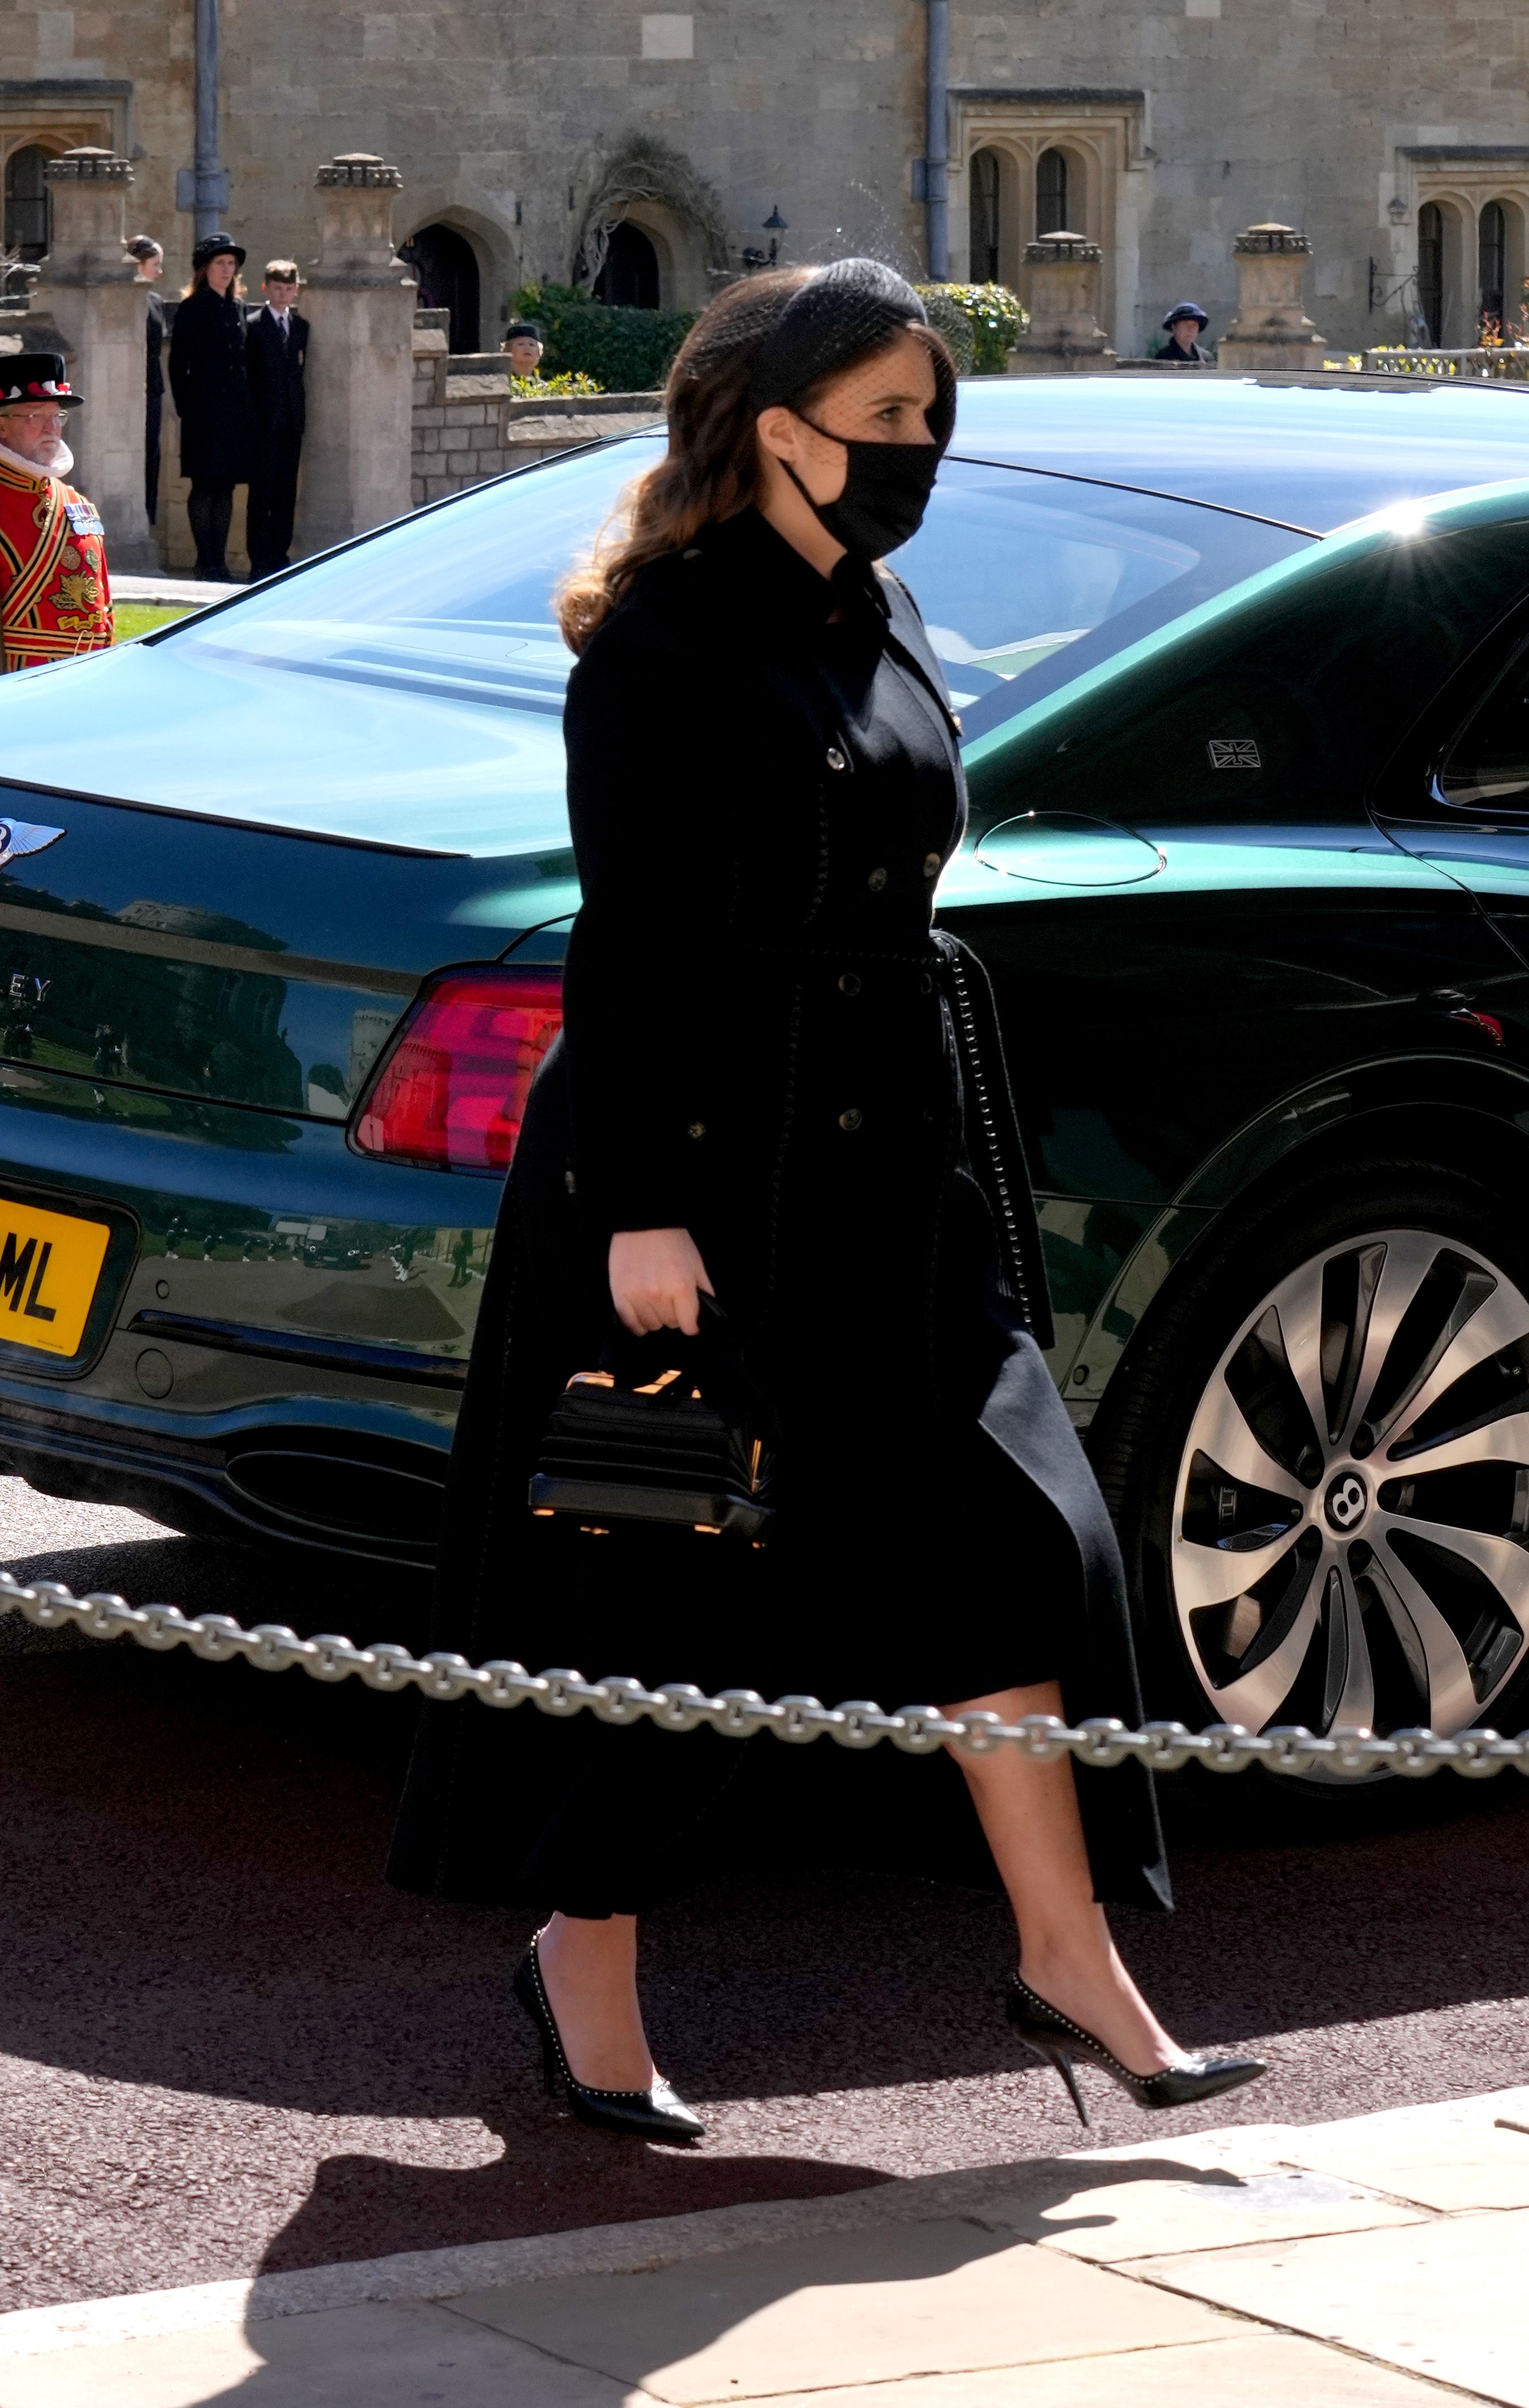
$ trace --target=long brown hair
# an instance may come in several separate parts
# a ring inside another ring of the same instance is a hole
[[[761,475],[750,385],[757,353],[788,298],[813,274],[807,267],[761,273],[723,289],[693,325],[671,366],[664,396],[670,437],[666,455],[626,489],[588,558],[570,572],[556,592],[555,606],[564,640],[579,654],[644,566],[664,554],[686,547],[704,525],[739,513],[757,498]]]
[[[209,289],[207,272],[210,261],[193,271],[191,281],[182,288],[181,299],[189,298],[199,290]],[[223,297],[237,300],[246,298],[246,289],[241,276],[236,268],[236,275]]]

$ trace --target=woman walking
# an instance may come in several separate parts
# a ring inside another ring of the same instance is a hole
[[[1039,1250],[985,976],[974,956],[932,929],[934,886],[965,824],[957,727],[913,600],[879,561],[916,531],[954,420],[954,372],[911,287],[872,261],[751,278],[715,299],[685,341],[668,382],[669,448],[559,603],[576,666],[565,708],[571,822],[583,896],[567,959],[564,1033],[536,1082],[496,1238],[449,1494],[436,1642],[464,1653],[828,1698],[937,1699],[948,1712],[1140,1713],[1120,1564],[1103,1504],[1040,1354],[1050,1336]],[[1020,1927],[1009,2016],[1077,2092],[1071,2060],[1090,2057],[1149,2106],[1212,2096],[1263,2071],[1256,2060],[1187,2057],[1159,2025],[1115,1953],[1099,1899],[1169,1902],[1150,1782],[1140,1767],[1080,1774],[1003,1749],[934,1765],[844,1756],[827,1769],[776,1744],[428,1707],[393,1852],[395,1879],[552,1912],[515,1977],[554,2079],[585,2121],[655,2137],[694,2138],[704,2128],[653,2070],[636,1983],[636,1917],[739,1845],[751,1785],[774,1781],[773,1825],[802,1772],[843,1771],[845,1796],[882,1775],[920,1782],[921,1822],[975,1813]],[[559,1391],[597,1361],[610,1328],[697,1335],[704,1297],[714,1297],[779,1440],[779,1513],[768,1547],[636,1528],[597,1541],[527,1511],[527,1486]],[[794,1844],[837,1854],[841,1810],[819,1794]]]
[[[245,363],[245,320],[236,294],[236,280],[247,252],[223,233],[199,240],[193,252],[193,280],[176,311],[169,353],[169,380],[180,423],[180,472],[192,480],[187,510],[196,548],[196,576],[214,581],[227,580],[226,549],[236,485],[249,482],[254,457],[255,428]]]

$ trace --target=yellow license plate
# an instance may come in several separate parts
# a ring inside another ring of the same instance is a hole
[[[110,1236],[108,1225],[17,1204],[0,1197],[0,1340],[67,1357],[79,1352]]]

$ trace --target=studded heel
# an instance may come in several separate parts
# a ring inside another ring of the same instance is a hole
[[[589,2126],[655,2141],[692,2142],[703,2137],[707,2127],[684,2104],[665,2079],[658,2076],[647,2090],[601,2089],[578,2083],[571,2073],[542,1977],[537,1950],[540,1934],[536,1934],[516,1970],[512,1985],[516,1998],[537,2028],[542,2047],[545,2089],[549,2097],[556,2097],[560,2083],[575,2116]]]
[[[1259,2078],[1268,2071],[1265,2062],[1254,2057],[1191,2056],[1179,2064],[1144,2076],[1132,2072],[1100,2041],[1050,2005],[1016,1975],[1011,1976],[1007,1996],[1007,2015],[1026,2043],[1056,2069],[1067,2090],[1080,2123],[1087,2128],[1091,2120],[1074,2071],[1074,2058],[1085,2059],[1107,2073],[1142,2107],[1158,2111],[1216,2097]]]

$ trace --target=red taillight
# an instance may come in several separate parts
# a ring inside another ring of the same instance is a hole
[[[500,1171],[508,1167],[520,1133],[532,1078],[562,1024],[562,982],[558,972],[506,969],[449,972],[428,987],[385,1054],[356,1114],[354,1141],[364,1152],[433,1168]]]

